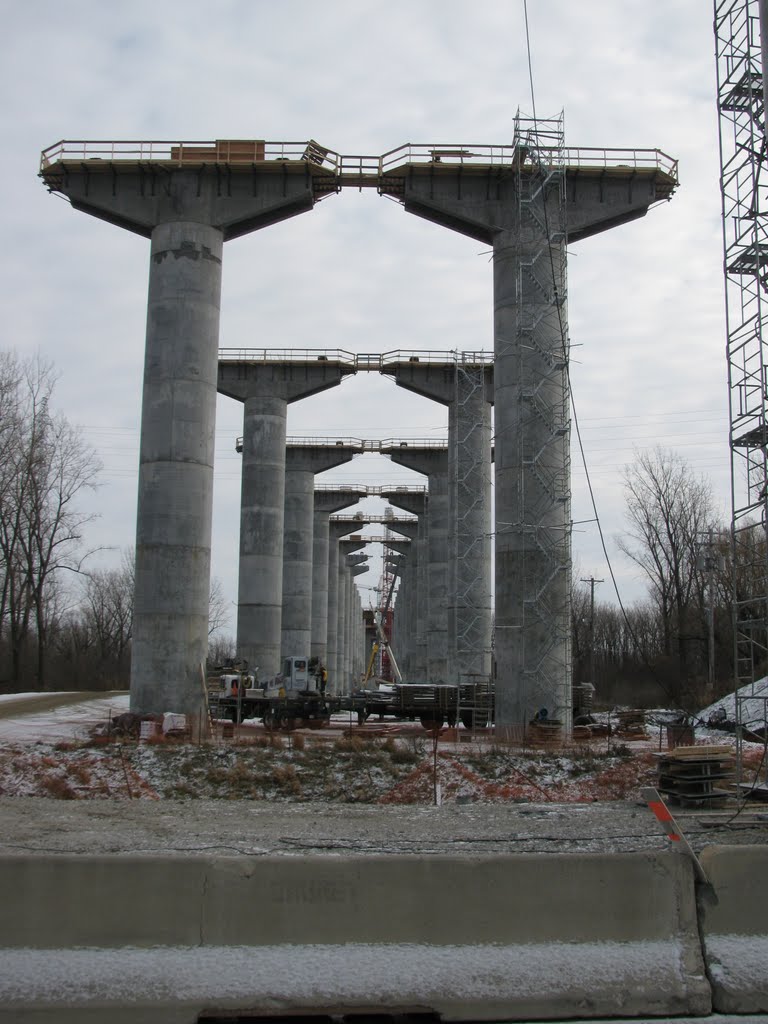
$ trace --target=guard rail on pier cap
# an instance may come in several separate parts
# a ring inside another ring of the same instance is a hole
[[[223,140],[172,141],[164,140],[123,140],[119,141],[93,140],[62,140],[42,151],[40,172],[44,177],[47,170],[60,163],[70,162],[101,161],[108,163],[158,163],[180,167],[200,165],[205,163],[249,165],[268,161],[294,162],[303,161],[333,174],[338,172],[340,157],[312,140],[280,142],[253,139]]]
[[[471,351],[393,350],[381,354],[379,358],[382,372],[386,372],[386,367],[406,363],[421,363],[444,366],[454,365],[461,366],[473,366],[492,365],[494,358],[493,353],[481,350]]]
[[[540,165],[561,167],[566,170],[580,171],[654,173],[667,180],[671,193],[678,183],[678,161],[658,149],[637,149],[596,147],[534,146],[528,143],[504,145],[494,145],[470,143],[408,143],[382,155],[380,173],[385,176],[403,167],[417,165],[443,165],[466,168],[474,166],[514,167],[518,169]],[[340,158],[343,173],[345,156]]]
[[[678,161],[657,149],[591,148],[532,145],[528,142],[505,145],[470,143],[408,143],[380,155],[341,155],[312,140],[279,143],[265,140],[143,141],[60,140],[41,153],[40,175],[52,191],[61,186],[60,174],[70,165],[115,173],[123,166],[156,165],[170,169],[217,165],[242,170],[280,163],[286,173],[296,173],[298,169],[312,174],[318,196],[342,187],[377,188],[383,193],[398,195],[393,183],[402,178],[406,168],[423,168],[435,172],[508,167],[523,170],[541,165],[557,166],[575,174],[603,174],[654,177],[657,200],[669,198],[678,184]]]
[[[348,366],[352,368],[356,368],[356,357],[354,353],[345,350],[333,349],[271,348],[219,348],[218,358],[220,362],[241,362],[270,364],[283,363],[305,363],[328,362]]]

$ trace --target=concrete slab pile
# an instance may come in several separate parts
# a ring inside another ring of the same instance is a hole
[[[433,1013],[445,1021],[588,1019],[602,1017],[705,1015],[711,1011],[711,993],[700,946],[693,875],[688,860],[673,852],[620,855],[370,856],[212,857],[134,856],[5,856],[0,861],[0,1020],[70,1023],[108,1020],[195,1024],[199,1019],[241,1016],[364,1013]],[[747,866],[754,885],[766,862]],[[461,892],[460,906],[450,897]]]

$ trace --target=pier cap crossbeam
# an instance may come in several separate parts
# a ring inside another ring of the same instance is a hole
[[[345,187],[376,189],[379,193],[403,201],[408,178],[429,176],[430,180],[457,174],[464,180],[487,178],[489,182],[510,172],[535,174],[541,165],[558,165],[570,180],[597,179],[626,180],[629,189],[635,184],[652,182],[652,203],[669,200],[678,184],[678,161],[656,148],[558,147],[532,146],[523,142],[501,145],[481,143],[407,143],[379,155],[342,155],[310,139],[302,142],[274,142],[262,140],[154,141],[105,141],[61,140],[42,151],[39,175],[50,191],[68,194],[67,183],[71,174],[85,176],[86,186],[91,175],[111,177],[113,188],[120,175],[135,174],[143,190],[162,190],[162,176],[181,170],[215,174],[220,195],[226,198],[234,180],[251,174],[255,191],[260,174],[279,174],[283,180],[303,176],[312,203]],[[247,228],[226,226],[225,237],[235,237]],[[146,235],[146,225],[124,224]],[[76,205],[88,202],[81,197]]]

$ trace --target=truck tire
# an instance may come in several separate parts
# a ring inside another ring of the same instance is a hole
[[[357,721],[359,726],[364,725],[370,714],[365,710],[358,710],[357,715]]]
[[[431,712],[433,713],[425,714],[420,716],[420,722],[423,728],[429,732],[433,732],[441,729],[444,723],[444,719],[442,714],[437,712]]]
[[[488,724],[488,713],[485,711],[477,711],[467,710],[461,712],[461,720],[466,729],[479,728],[485,728]]]

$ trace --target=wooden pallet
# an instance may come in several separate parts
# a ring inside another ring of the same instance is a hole
[[[658,790],[670,801],[685,807],[697,808],[718,806],[733,795],[731,789],[734,778],[735,761],[732,748],[727,744],[719,745],[699,745],[676,748],[663,754],[657,754],[658,764]]]

